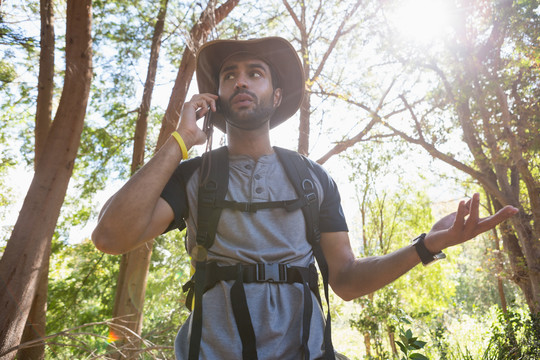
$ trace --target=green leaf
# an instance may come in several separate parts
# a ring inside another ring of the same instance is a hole
[[[423,355],[419,353],[414,353],[410,354],[409,358],[412,359],[425,360],[429,360],[429,358],[424,355]]]
[[[400,348],[403,353],[407,354],[407,349],[403,343],[399,341],[395,341],[395,342]]]

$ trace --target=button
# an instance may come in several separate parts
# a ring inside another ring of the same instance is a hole
[[[261,175],[260,174],[257,174],[253,177],[257,180],[260,180],[261,179]]]
[[[244,167],[246,168],[244,169],[251,170],[252,168],[253,167],[249,164],[245,165]]]
[[[260,194],[264,191],[262,187],[257,187],[255,190],[256,193],[259,194]]]

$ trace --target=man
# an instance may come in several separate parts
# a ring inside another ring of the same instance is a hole
[[[281,204],[286,207],[299,196],[282,160],[270,143],[269,130],[295,114],[302,101],[304,86],[302,65],[293,47],[280,37],[244,41],[220,40],[205,44],[197,54],[197,76],[200,93],[184,104],[178,129],[150,161],[133,176],[107,203],[102,210],[93,238],[97,248],[111,254],[126,253],[168,230],[187,227],[187,248],[197,266],[194,289],[196,310],[179,331],[175,346],[177,358],[232,359],[270,359],[333,358],[333,351],[324,331],[325,321],[320,307],[315,305],[319,295],[309,290],[313,258],[320,249],[328,269],[328,282],[336,294],[348,301],[372,292],[395,280],[420,262],[426,263],[439,257],[444,248],[462,243],[490,229],[516,213],[517,209],[507,206],[493,216],[482,219],[478,217],[479,197],[476,193],[468,203],[460,202],[457,211],[438,221],[427,235],[419,237],[415,243],[385,256],[356,259],[352,251],[335,183],[318,164],[306,160],[311,184],[317,196],[316,241],[309,236],[313,222],[308,221],[303,208],[286,209],[264,205],[258,210],[250,210],[253,204]],[[217,182],[202,167],[214,168],[220,164],[213,155],[184,162],[191,147],[206,142],[207,136],[195,122],[206,114],[211,113],[213,123],[227,134],[228,182],[226,196],[215,234],[207,235],[208,225],[201,224],[200,193]],[[232,273],[232,277],[221,278],[209,284],[209,278],[220,276],[227,271]],[[257,279],[251,283],[248,272],[255,269]],[[265,269],[269,273],[258,279],[260,269]]]

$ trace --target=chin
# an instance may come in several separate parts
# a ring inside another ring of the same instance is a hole
[[[227,121],[227,122],[231,127],[242,130],[251,131],[257,130],[263,128],[268,128],[268,121],[260,122],[255,122],[247,121],[243,122],[235,121]]]

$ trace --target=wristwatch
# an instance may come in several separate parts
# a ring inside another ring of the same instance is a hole
[[[424,266],[426,266],[438,260],[446,258],[446,255],[441,251],[435,254],[433,254],[425,247],[424,240],[427,234],[423,233],[413,240],[412,244],[415,248]]]

